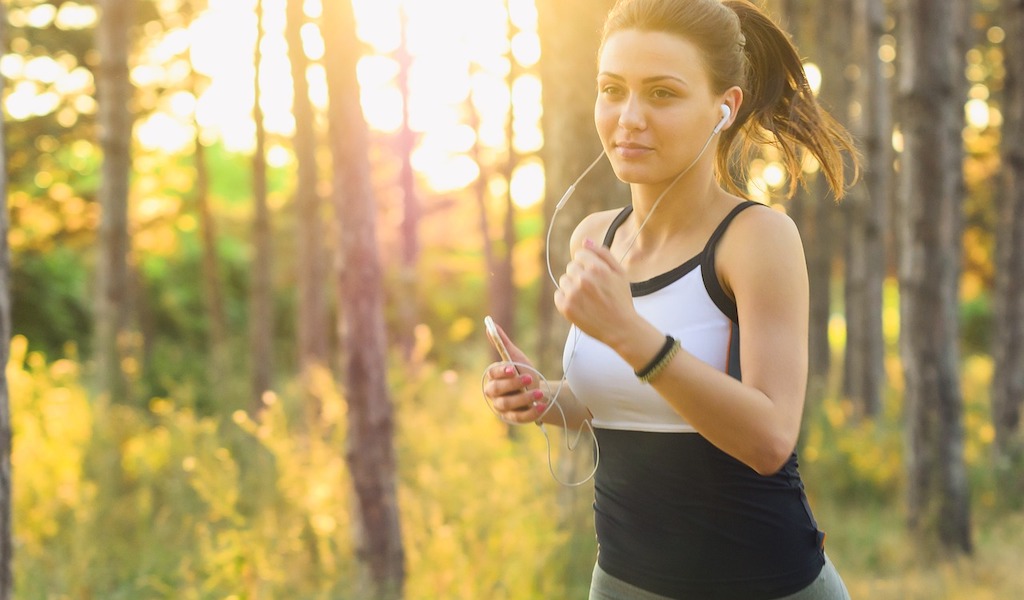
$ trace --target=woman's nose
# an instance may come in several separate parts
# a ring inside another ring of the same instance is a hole
[[[621,105],[621,110],[618,123],[621,128],[628,130],[640,130],[645,128],[645,120],[641,103],[637,96],[631,94]]]

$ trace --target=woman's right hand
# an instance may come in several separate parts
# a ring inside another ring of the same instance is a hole
[[[499,328],[499,333],[513,361],[526,367],[520,371],[515,365],[507,362],[492,363],[485,371],[483,386],[484,395],[494,411],[504,422],[511,424],[521,424],[537,422],[547,409],[546,395],[540,385],[540,376],[523,352],[510,341],[504,331]]]
[[[504,421],[511,424],[522,424],[536,422],[544,413],[547,408],[545,394],[538,384],[536,376],[528,372],[520,374],[514,366],[506,362],[501,362],[490,365],[486,370],[483,387],[483,393],[497,415]]]

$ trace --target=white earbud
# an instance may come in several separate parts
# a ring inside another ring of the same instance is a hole
[[[728,122],[731,116],[731,108],[726,104],[722,104],[721,108],[723,116],[714,129],[712,135],[718,134],[725,126]]]

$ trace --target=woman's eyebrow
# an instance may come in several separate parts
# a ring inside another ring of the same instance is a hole
[[[678,77],[669,75],[659,75],[645,78],[640,81],[644,84],[654,83],[665,80],[669,80],[674,81],[682,85],[686,86],[688,85],[686,81]],[[599,77],[606,77],[621,81],[625,81],[625,77],[617,74],[605,71],[597,73]]]

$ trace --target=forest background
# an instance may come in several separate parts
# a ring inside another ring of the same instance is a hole
[[[553,205],[599,150],[591,116],[597,31],[610,0],[8,0],[2,4],[5,252],[0,253],[0,321],[6,370],[0,389],[0,598],[299,598],[520,599],[585,597],[594,558],[590,484],[563,486],[554,479],[583,479],[593,465],[587,442],[570,453],[556,431],[550,448],[537,427],[507,428],[491,414],[480,393],[481,370],[496,358],[481,329],[489,313],[555,378],[566,328],[551,306],[544,240]],[[811,503],[853,598],[1024,598],[1024,485],[1020,417],[1024,391],[1024,216],[1024,87],[1024,5],[996,0],[774,0],[765,6],[795,37],[820,100],[853,129],[865,153],[864,177],[840,205],[826,195],[809,161],[810,184],[792,194],[772,148],[750,158],[748,194],[793,216],[804,238],[812,284],[811,376],[799,456]],[[551,261],[556,272],[565,261],[568,233],[583,213],[629,201],[604,165],[587,178],[552,230]]]

